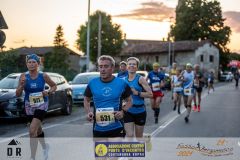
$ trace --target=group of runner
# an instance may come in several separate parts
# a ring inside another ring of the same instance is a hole
[[[127,59],[127,62],[121,62],[120,67],[128,70],[123,70],[118,74],[119,78],[116,78],[113,74],[115,67],[115,62],[112,56],[104,55],[98,58],[98,69],[100,73],[100,77],[92,80],[88,85],[85,91],[84,104],[85,109],[87,113],[87,117],[89,121],[93,121],[93,137],[99,138],[100,137],[135,137],[139,138],[143,137],[144,126],[146,122],[146,110],[144,102],[144,98],[152,98],[152,92],[146,80],[141,76],[135,73],[137,70],[140,63],[137,57],[131,57]],[[91,97],[94,103],[94,108],[92,111],[90,107]]]
[[[143,137],[144,126],[146,122],[146,115],[147,117],[146,108],[144,102],[144,98],[150,98],[153,115],[155,123],[158,123],[161,102],[164,95],[162,89],[165,84],[165,74],[160,71],[160,63],[153,63],[153,70],[150,71],[146,79],[138,74],[136,73],[140,63],[139,59],[135,57],[129,57],[126,62],[120,62],[120,71],[116,78],[113,74],[115,67],[115,62],[113,58],[106,55],[104,55],[98,58],[98,69],[100,73],[100,77],[90,81],[85,92],[84,105],[87,115],[88,120],[93,122],[93,137],[135,137],[139,138]],[[188,123],[190,114],[192,109],[192,100],[194,103],[193,110],[200,112],[201,104],[201,95],[204,84],[204,78],[199,65],[197,64],[193,66],[189,63],[186,64],[186,67],[183,71],[177,67],[175,62],[171,71],[170,72],[173,97],[174,104],[173,109],[178,111],[178,114],[181,114],[180,106],[182,97],[187,111],[185,118],[185,122]],[[93,99],[94,104],[94,108],[92,111],[90,106],[91,98]],[[210,79],[208,84],[212,83]]]
[[[98,58],[98,69],[100,73],[100,77],[91,80],[87,86],[84,95],[84,107],[87,114],[87,119],[93,123],[93,137],[96,138],[125,137],[141,139],[143,136],[144,126],[146,122],[147,113],[144,98],[150,98],[155,122],[158,123],[160,108],[160,104],[164,95],[162,89],[164,86],[165,73],[160,72],[160,63],[153,63],[153,70],[148,74],[147,79],[136,73],[140,63],[139,59],[135,57],[129,57],[126,62],[122,61],[120,64],[120,71],[116,78],[113,74],[115,67],[115,61],[111,56],[103,55]],[[29,131],[31,151],[31,159],[35,159],[36,152],[38,141],[42,144],[45,159],[48,159],[48,155],[49,145],[44,142],[44,133],[42,130],[41,124],[48,108],[48,95],[53,94],[57,88],[55,83],[50,78],[48,75],[42,72],[38,71],[40,60],[36,54],[31,54],[26,57],[26,63],[28,71],[20,75],[19,84],[16,93],[17,96],[21,96],[22,92],[25,91],[25,107],[30,123]],[[187,112],[185,118],[186,124],[189,120],[192,106],[192,100],[194,100],[193,110],[200,112],[201,98],[201,94],[204,80],[203,75],[200,71],[200,67],[196,64],[193,69],[192,64],[188,63],[186,65],[186,69],[182,71],[178,68],[175,62],[171,71],[170,72],[174,105],[173,110],[177,110],[179,114],[181,114],[180,110],[182,95]],[[45,83],[47,83],[50,87],[49,91],[45,91]],[[90,106],[91,99],[94,103],[93,110]],[[209,84],[211,84],[213,80],[209,79]]]

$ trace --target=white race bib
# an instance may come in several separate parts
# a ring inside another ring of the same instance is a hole
[[[191,88],[185,88],[184,91],[184,95],[188,96],[193,95],[193,89]]]
[[[37,107],[44,103],[43,95],[42,92],[38,92],[36,93],[30,93],[29,98],[30,106],[33,107]]]
[[[155,91],[159,91],[160,89],[160,83],[159,82],[156,82],[152,83],[152,90]]]
[[[174,87],[173,90],[175,92],[182,92],[183,90],[183,88],[181,87]]]
[[[97,108],[96,111],[96,123],[100,126],[106,126],[110,124],[115,122],[114,112],[114,108],[110,107],[108,108]]]

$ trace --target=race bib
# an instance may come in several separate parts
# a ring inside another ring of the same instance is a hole
[[[42,92],[39,92],[35,93],[31,93],[29,96],[29,100],[31,108],[32,107],[37,107],[44,103],[43,95]]]
[[[114,108],[110,107],[108,108],[97,108],[96,111],[96,123],[100,126],[106,126],[110,124],[115,122],[114,112]]]
[[[152,90],[155,91],[159,91],[160,89],[160,83],[159,82],[156,82],[152,83]]]
[[[199,87],[199,80],[194,80],[194,86]]]
[[[191,96],[189,95],[193,95],[193,89],[191,88],[185,88],[184,91],[184,95]]]
[[[182,92],[183,88],[181,87],[174,87],[173,90],[175,92]]]

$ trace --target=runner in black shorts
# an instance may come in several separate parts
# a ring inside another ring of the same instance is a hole
[[[201,97],[202,91],[204,84],[204,79],[203,74],[200,70],[200,66],[197,64],[195,64],[194,67],[194,88],[196,92],[194,94],[193,100],[194,102],[193,111],[197,111],[200,112],[201,102]],[[198,99],[198,104],[197,102]]]
[[[87,119],[93,123],[93,137],[98,138],[104,138],[123,137],[125,136],[123,120],[123,114],[124,114],[123,110],[127,110],[132,105],[131,100],[131,90],[127,83],[122,79],[116,77],[112,75],[115,68],[115,60],[110,56],[104,55],[98,58],[98,66],[100,73],[100,77],[92,79],[89,83],[85,91],[84,96],[85,94],[84,101],[84,107],[86,111],[87,115]],[[94,105],[94,109],[92,112],[90,106],[91,98],[93,98]],[[122,103],[123,99],[126,103],[126,104],[123,108]]]
[[[53,93],[57,88],[56,84],[54,83],[46,73],[40,72],[38,70],[38,66],[39,68],[40,61],[39,57],[35,54],[31,54],[26,56],[26,63],[28,70],[28,72],[22,73],[20,77],[18,86],[16,92],[16,97],[21,96],[23,91],[25,92],[25,96],[24,98],[26,114],[27,114],[30,124],[29,132],[30,138],[31,155],[31,159],[34,160],[35,158],[38,143],[38,139],[41,144],[43,149],[44,159],[47,160],[48,158],[48,152],[49,146],[45,142],[44,137],[44,133],[42,130],[42,122],[45,115],[48,109],[48,95]],[[45,83],[47,83],[50,87],[49,91],[45,91]]]
[[[144,98],[152,98],[153,95],[151,89],[148,84],[144,77],[143,77],[136,73],[137,70],[140,62],[139,62],[138,58],[134,57],[130,57],[127,59],[127,63],[128,75],[125,80],[126,80],[132,91],[132,95],[133,103],[132,107],[128,109],[127,113],[124,116],[124,124],[126,132],[126,136],[128,137],[132,137],[136,136],[138,138],[142,138],[143,136],[144,127],[146,120],[146,111],[144,103]]]

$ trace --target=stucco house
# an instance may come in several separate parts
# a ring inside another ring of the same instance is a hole
[[[164,41],[140,40],[129,40],[127,39],[123,48],[119,56],[115,57],[117,64],[121,61],[126,59],[131,56],[139,57],[141,64],[151,64],[154,62],[158,62],[162,66],[169,67],[172,62],[177,62],[178,66],[184,67],[186,63],[199,64],[202,69],[209,71],[214,71],[217,75],[219,67],[219,50],[212,42],[208,40],[202,41],[179,41],[168,43],[170,42]]]

